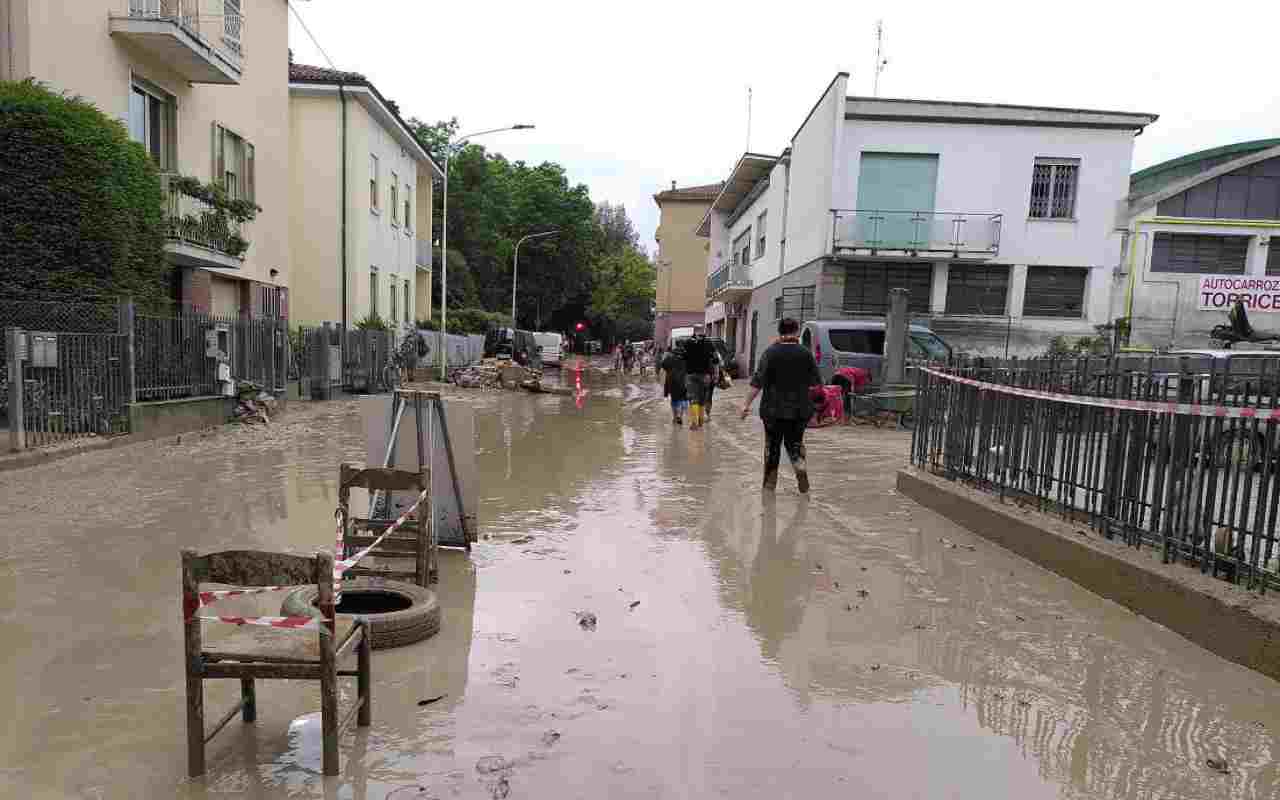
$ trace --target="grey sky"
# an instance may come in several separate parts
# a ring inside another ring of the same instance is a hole
[[[945,2],[885,3],[878,14],[867,4],[807,2],[772,4],[702,0],[624,4],[593,2],[419,2],[412,0],[293,0],[316,37],[339,68],[363,72],[407,114],[433,120],[457,115],[465,132],[532,121],[538,130],[498,134],[477,141],[514,159],[560,162],[573,180],[587,183],[595,199],[624,203],[651,252],[658,213],[651,196],[664,185],[712,182],[723,177],[746,146],[746,89],[753,88],[752,150],[779,153],[836,71],[849,71],[851,93],[871,94],[875,19],[883,18],[888,66],[881,78],[881,96],[1068,106],[1157,113],[1161,119],[1137,139],[1134,169],[1195,150],[1250,139],[1280,136],[1280,98],[1267,81],[1274,72],[1280,3],[1230,4],[1231,14],[1185,12],[1178,6],[1128,2],[1077,2],[1052,8],[1036,3]],[[290,42],[298,61],[323,64],[323,59],[291,19]]]

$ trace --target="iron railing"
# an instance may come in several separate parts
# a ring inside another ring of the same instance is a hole
[[[128,0],[128,14],[130,18],[162,21],[172,23],[237,64],[243,57],[243,38],[244,18],[241,8],[242,0]]]
[[[1273,421],[1271,409],[1280,409],[1280,357],[1215,359],[1169,358],[994,361],[959,367],[919,370],[911,459],[914,464],[947,478],[1066,517],[1134,547],[1157,546],[1165,563],[1182,562],[1261,590],[1280,585],[1276,531],[1280,490],[1280,422]],[[1011,394],[1010,387],[1056,393],[1055,399]],[[1160,407],[1123,405],[1131,400],[1159,403]],[[973,379],[985,385],[964,384],[955,378]]]
[[[730,289],[741,289],[750,290],[753,284],[749,265],[730,262],[725,264],[708,276],[706,294],[707,298],[711,299]]]
[[[948,253],[954,256],[989,257],[997,255],[999,250],[1002,215],[994,213],[960,213],[925,211],[846,210],[833,209],[833,253],[858,250]]]
[[[22,385],[21,420],[18,426],[24,433],[26,447],[43,446],[78,437],[125,433],[129,431],[128,336],[115,333],[24,332],[22,336],[28,348],[45,348],[40,359],[25,359],[20,362]],[[12,429],[19,420],[8,419],[7,423]]]
[[[134,322],[135,381],[138,401],[166,400],[218,394],[221,389],[218,364],[226,363],[232,380],[254,382],[270,393],[284,389],[288,367],[288,341],[285,321],[277,319],[249,319],[198,314],[171,317],[137,315]]]
[[[249,243],[243,238],[242,225],[201,199],[187,194],[171,176],[166,174],[161,176],[163,190],[166,196],[166,235],[168,240],[201,247],[228,256],[242,259]]]

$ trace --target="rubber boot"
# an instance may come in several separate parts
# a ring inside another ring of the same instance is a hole
[[[762,486],[763,490],[772,492],[776,490],[778,475],[778,471],[775,469],[771,470],[767,470],[764,474],[763,482]]]
[[[803,458],[793,462],[798,484],[798,489],[801,494],[807,494],[809,490],[810,486],[806,463]]]
[[[690,407],[690,430],[696,430],[701,427],[702,413],[702,407],[700,403],[693,403]]]

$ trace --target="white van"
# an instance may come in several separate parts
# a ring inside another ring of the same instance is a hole
[[[536,332],[534,336],[535,341],[539,347],[539,353],[542,364],[561,364],[563,338],[561,334],[549,332]]]

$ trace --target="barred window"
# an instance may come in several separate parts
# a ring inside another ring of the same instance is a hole
[[[1044,219],[1074,219],[1080,159],[1036,158],[1033,170],[1030,199],[1030,217]]]
[[[1271,275],[1275,275],[1280,274],[1280,241],[1275,241],[1267,247],[1267,256],[1265,268],[1266,274]]]
[[[913,264],[860,262],[846,265],[843,304],[843,310],[847,312],[879,315],[887,313],[889,304],[889,290],[893,288],[904,288],[908,290],[908,311],[917,314],[926,314],[930,312],[933,268],[931,264]]]
[[[1151,272],[1169,272],[1199,274],[1244,274],[1250,237],[1171,233],[1157,232],[1154,237],[1150,266]]]
[[[775,319],[781,320],[785,316],[801,321],[810,320],[816,318],[816,286],[811,286],[783,288],[781,295],[775,299]]]

